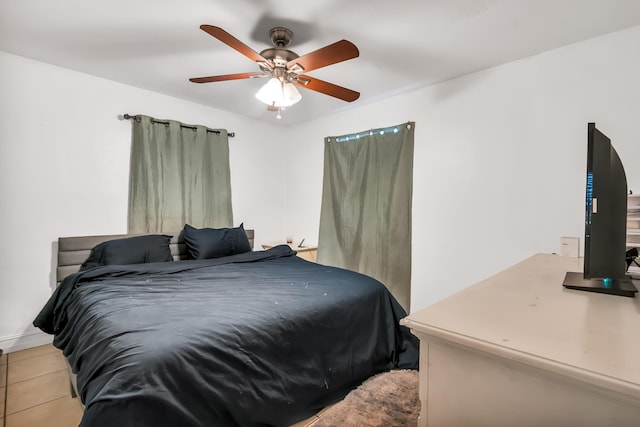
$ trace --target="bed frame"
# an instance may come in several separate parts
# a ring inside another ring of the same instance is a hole
[[[187,260],[188,256],[186,244],[183,235],[183,231],[177,232],[167,232],[136,234],[100,235],[90,236],[62,237],[58,238],[58,247],[56,277],[57,286],[66,277],[73,273],[78,272],[83,262],[87,259],[91,252],[92,248],[100,243],[111,240],[137,236],[151,234],[164,234],[173,236],[169,244],[174,261]],[[70,391],[73,398],[77,397],[77,387],[76,376],[72,371],[70,366],[67,362],[70,380]],[[254,230],[245,230],[249,241],[250,247],[254,249]]]

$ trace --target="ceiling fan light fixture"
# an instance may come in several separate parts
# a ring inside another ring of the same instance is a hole
[[[295,85],[290,82],[283,82],[283,96],[285,101],[291,105],[295,104],[300,101],[302,97]]]
[[[270,78],[268,82],[264,85],[261,88],[256,94],[255,97],[262,102],[269,106],[276,105],[281,102],[282,96],[282,85],[279,79],[275,78]]]
[[[296,87],[288,81],[282,82],[279,78],[273,77],[255,94],[256,98],[268,106],[277,107],[288,107],[300,101],[302,97]]]

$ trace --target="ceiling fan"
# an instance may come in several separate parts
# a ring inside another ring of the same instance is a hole
[[[358,57],[360,52],[354,44],[346,40],[339,41],[302,56],[286,48],[292,40],[293,35],[291,31],[281,27],[273,28],[270,32],[270,37],[274,47],[263,50],[259,54],[221,28],[209,25],[200,25],[201,29],[242,54],[259,65],[260,71],[225,75],[192,78],[188,79],[195,83],[204,83],[267,77],[271,78],[255,96],[265,103],[270,111],[278,111],[299,101],[301,96],[295,87],[305,88],[349,102],[357,100],[361,96],[358,92],[303,74],[310,71]]]

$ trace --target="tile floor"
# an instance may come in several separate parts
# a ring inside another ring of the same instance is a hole
[[[0,427],[73,427],[79,424],[82,414],[82,408],[78,399],[71,398],[67,372],[67,367],[61,352],[51,345],[47,345],[2,355],[0,359]]]
[[[7,354],[3,354],[0,358],[0,427],[74,427],[78,425],[82,416],[82,409],[79,399],[71,399],[67,367],[62,352],[51,345],[47,345]],[[316,422],[324,411],[296,424],[291,427],[305,427],[310,426]]]

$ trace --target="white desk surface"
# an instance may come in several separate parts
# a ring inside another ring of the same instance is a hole
[[[562,284],[566,271],[582,271],[582,259],[546,254],[537,254],[496,275],[403,319],[402,323],[424,336],[439,338],[541,368],[625,394],[640,402],[640,297],[632,298],[565,289]]]

